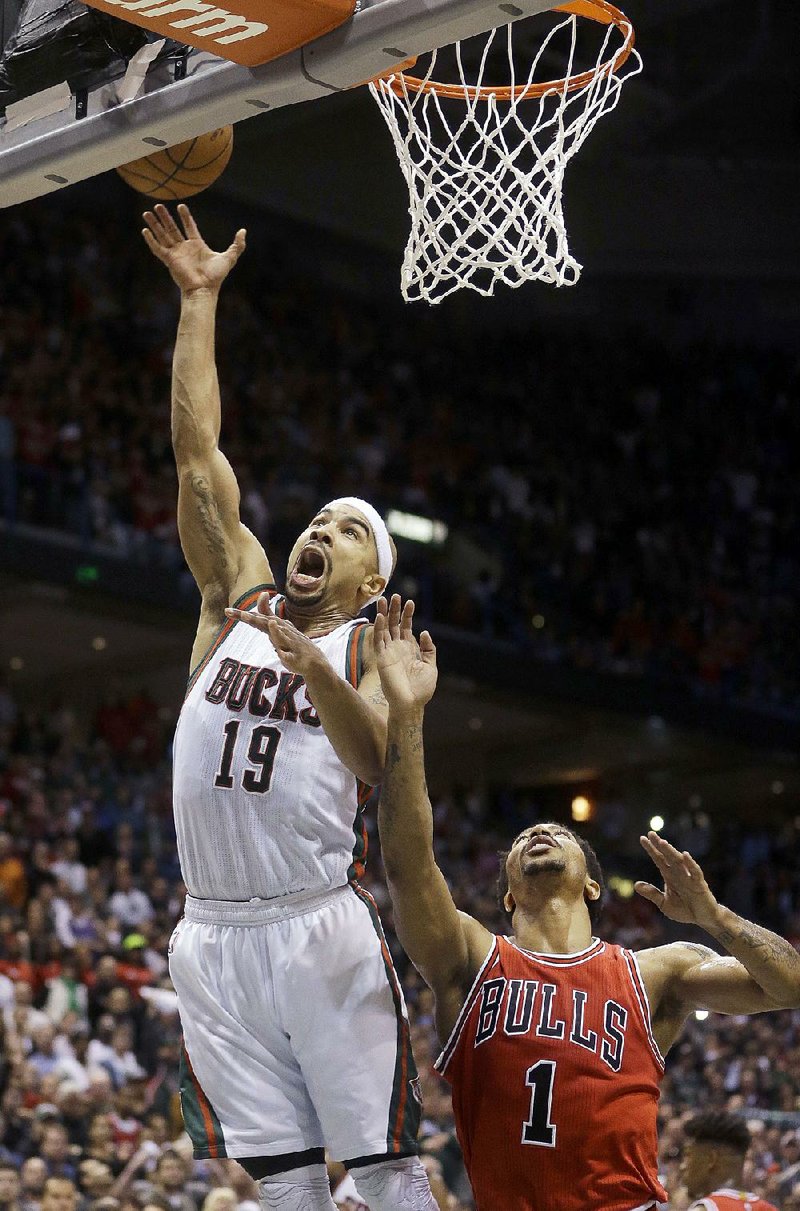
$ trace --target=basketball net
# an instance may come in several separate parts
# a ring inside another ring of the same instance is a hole
[[[434,51],[424,78],[409,77],[400,70],[370,83],[370,89],[387,123],[409,189],[411,228],[400,275],[404,300],[437,303],[458,289],[469,288],[489,297],[499,283],[515,289],[531,279],[559,286],[576,284],[582,267],[570,253],[562,206],[563,179],[566,166],[601,117],[616,107],[624,81],[641,71],[641,59],[633,48],[634,34],[629,20],[605,0],[579,0],[556,11],[570,13],[546,35],[523,82],[516,83],[511,24],[491,32],[468,81],[460,42],[455,45],[458,83],[442,84],[434,78],[438,52]],[[606,27],[594,66],[583,72],[576,67],[577,17],[588,17]],[[484,82],[490,52],[504,44],[511,84],[497,88]],[[543,60],[552,59],[559,49],[567,64],[564,79],[536,83]]]

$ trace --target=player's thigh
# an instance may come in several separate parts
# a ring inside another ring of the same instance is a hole
[[[299,1066],[277,1019],[269,969],[259,928],[242,928],[185,921],[178,925],[170,945],[170,974],[177,993],[184,1038],[184,1052],[181,1065],[181,1100],[184,1119],[197,1157],[279,1155],[323,1146],[320,1126]]]
[[[285,940],[295,956],[281,983],[280,995],[286,997],[285,1020],[291,1019],[292,1044],[322,1127],[327,1148],[339,1160],[415,1150],[420,1110],[417,1074],[410,1045],[409,1026],[402,991],[384,938],[374,903],[365,893],[350,889],[305,926],[305,936]]]

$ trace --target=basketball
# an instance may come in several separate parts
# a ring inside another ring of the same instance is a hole
[[[126,183],[142,194],[164,201],[175,201],[190,197],[205,189],[217,180],[229,162],[233,144],[233,127],[228,125],[118,167],[117,171]]]

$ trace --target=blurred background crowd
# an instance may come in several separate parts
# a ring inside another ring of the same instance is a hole
[[[102,707],[91,721],[56,703],[38,713],[22,708],[8,687],[0,689],[0,1174],[0,1211],[254,1211],[255,1188],[238,1165],[224,1161],[193,1162],[181,1122],[178,1096],[179,1022],[166,966],[167,941],[181,911],[184,892],[176,862],[170,800],[169,724],[143,695]],[[682,1123],[700,1107],[731,1109],[747,1117],[754,1140],[747,1171],[749,1183],[784,1211],[800,1211],[800,1011],[757,1018],[693,1017],[669,1058],[661,1104],[661,1167],[679,1209]],[[796,821],[788,818],[782,832],[696,815],[677,816],[669,834],[676,843],[693,848],[721,899],[800,944],[800,856]],[[536,819],[538,803],[498,791],[487,797],[466,789],[434,793],[438,857],[460,906],[501,932],[506,930],[494,893],[499,851],[518,824]],[[472,1205],[453,1128],[448,1089],[431,1068],[437,1053],[430,996],[396,944],[371,808],[368,885],[379,904],[407,995],[425,1103],[421,1145],[453,1211]],[[667,923],[647,902],[610,891],[599,933],[634,949],[671,939]],[[615,842],[601,811],[589,834],[609,874],[618,869]],[[649,878],[645,856],[628,869]]]
[[[219,319],[218,357],[224,390],[223,444],[241,480],[243,519],[271,550],[283,555],[320,502],[358,485],[379,508],[397,508],[445,522],[451,532],[440,550],[411,546],[403,554],[402,591],[413,593],[425,618],[513,641],[545,661],[682,687],[709,698],[800,710],[800,668],[794,639],[800,620],[799,488],[792,464],[800,435],[797,355],[697,340],[680,346],[605,337],[487,331],[477,343],[470,331],[444,331],[441,342],[431,341],[424,311],[379,311],[369,301],[340,297],[286,269],[291,250],[270,244],[268,281],[256,256],[246,257],[225,291]],[[153,273],[132,210],[86,217],[37,202],[11,218],[0,233],[2,330],[0,341],[0,515],[13,524],[51,527],[130,559],[182,569],[176,532],[174,471],[169,440],[168,376],[176,319],[176,294],[165,275]]]

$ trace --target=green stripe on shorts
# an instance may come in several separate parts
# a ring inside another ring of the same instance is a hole
[[[376,906],[369,895],[360,888],[351,884],[355,893],[368,909],[376,933],[381,943],[384,965],[392,993],[397,1021],[397,1049],[387,1133],[387,1152],[391,1154],[402,1153],[416,1153],[418,1149],[417,1139],[422,1109],[418,1075],[411,1047],[409,1025],[403,1013],[398,979],[394,969]]]
[[[200,1159],[227,1158],[227,1153],[221,1124],[209,1100],[199,1084],[184,1046],[181,1045],[179,1070],[181,1111],[185,1127],[191,1139],[195,1158]]]

